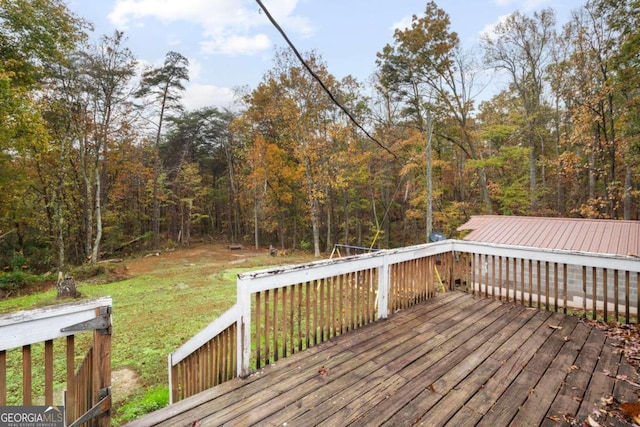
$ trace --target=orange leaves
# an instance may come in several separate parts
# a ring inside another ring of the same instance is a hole
[[[630,418],[637,424],[640,424],[640,402],[625,402],[620,405],[621,411]]]

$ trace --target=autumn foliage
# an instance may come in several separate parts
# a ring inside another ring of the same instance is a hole
[[[138,251],[214,239],[246,245],[329,253],[335,243],[364,247],[398,247],[427,241],[427,196],[431,202],[433,229],[455,238],[457,227],[475,213],[638,219],[640,191],[640,47],[638,1],[590,0],[565,23],[557,23],[553,8],[529,14],[515,12],[483,38],[477,51],[464,50],[445,10],[431,1],[370,60],[377,68],[367,83],[350,77],[336,78],[317,51],[304,54],[305,60],[337,100],[376,140],[359,130],[290,51],[276,48],[272,66],[257,86],[236,93],[243,107],[232,112],[214,107],[185,112],[180,101],[188,78],[188,60],[177,52],[168,52],[164,65],[138,72],[124,33],[118,32],[89,44],[86,24],[67,10],[62,0],[0,0],[0,268],[11,269],[17,259],[25,259],[22,269],[45,271]],[[504,75],[504,85],[483,90],[491,73]],[[426,141],[430,141],[430,173],[427,177]]]

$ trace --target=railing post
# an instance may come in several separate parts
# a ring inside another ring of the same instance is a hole
[[[170,353],[167,358],[168,370],[168,377],[169,399],[169,403],[170,405],[176,402],[177,400],[175,395],[174,397],[174,390],[173,386],[174,386],[173,372],[172,353]]]
[[[378,319],[386,319],[388,316],[388,305],[390,288],[389,259],[388,255],[383,255],[382,260],[382,264],[379,268],[378,281],[378,299],[377,303],[378,307]]]
[[[237,283],[237,299],[239,307],[239,311],[237,327],[237,375],[243,378],[248,376],[250,372],[251,340],[251,293],[249,287],[249,283],[244,281],[238,276]]]
[[[93,390],[94,395],[91,404],[96,406],[100,405],[100,409],[98,417],[94,425],[101,427],[109,427],[111,423],[111,372],[111,306],[106,307],[101,307],[96,309],[96,317],[106,315],[109,319],[109,326],[105,329],[98,329],[94,331],[93,352],[93,370]],[[103,416],[105,408],[108,412],[107,416]]]

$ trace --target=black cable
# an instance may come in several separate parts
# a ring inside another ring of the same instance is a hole
[[[296,56],[311,75],[320,85],[330,98],[349,118],[360,130],[362,130],[367,137],[389,153],[396,159],[399,159],[392,151],[368,133],[367,129],[364,129],[346,108],[338,101],[320,78],[311,68],[304,59],[293,44],[289,39],[284,31],[275,20],[267,9],[263,4],[261,0],[256,0],[259,5],[274,26],[280,33],[283,37]]]

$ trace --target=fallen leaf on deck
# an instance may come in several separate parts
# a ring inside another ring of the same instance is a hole
[[[570,370],[580,370],[581,368],[579,366],[575,365],[571,365],[570,368]]]
[[[586,421],[587,425],[591,427],[601,427],[601,425],[597,422],[590,416],[589,415]]]
[[[562,327],[557,325],[548,325],[549,328],[553,329],[558,330],[562,329]]]
[[[600,399],[602,404],[605,405],[609,405],[613,404],[614,400],[613,396],[606,397],[608,398],[603,397]]]
[[[319,370],[318,372],[321,376],[325,376],[327,375],[329,371],[327,367],[322,366]]]
[[[428,388],[431,392],[435,392],[435,388],[433,384],[430,384],[428,387]]]
[[[560,422],[563,420],[559,417],[554,415],[550,415],[550,416],[545,417],[553,421]]]
[[[620,405],[621,411],[632,419],[636,423],[640,424],[640,403],[636,402],[625,402]]]

